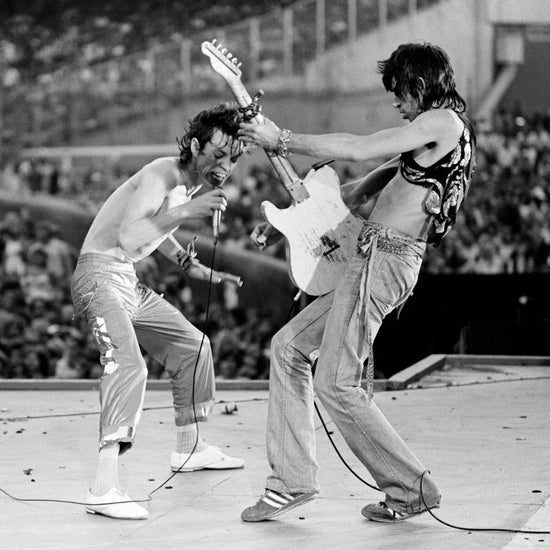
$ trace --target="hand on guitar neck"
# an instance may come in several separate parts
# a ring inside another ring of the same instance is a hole
[[[201,44],[201,50],[210,60],[211,66],[229,85],[241,109],[251,112],[250,121],[241,123],[240,137],[245,141],[262,147],[290,197],[290,206],[281,210],[269,201],[263,201],[260,206],[264,217],[268,221],[254,228],[251,239],[258,248],[263,249],[284,236],[287,242],[287,257],[290,267],[291,278],[298,288],[312,296],[325,294],[333,290],[342,278],[347,262],[355,256],[357,239],[363,224],[361,219],[353,216],[343,201],[340,192],[340,184],[337,173],[327,166],[312,169],[304,179],[300,178],[287,158],[290,154],[289,145],[298,153],[290,131],[284,131],[260,113],[254,100],[248,93],[241,80],[240,64],[234,56],[219,43],[206,41]]]
[[[266,151],[277,151],[279,145],[279,141],[282,131],[276,124],[266,117],[264,115],[262,124],[241,122],[238,134],[248,144],[252,144],[262,148]]]

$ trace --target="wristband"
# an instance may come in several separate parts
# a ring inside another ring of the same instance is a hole
[[[278,141],[277,154],[283,158],[287,158],[292,153],[288,149],[288,145],[293,135],[291,131],[287,129],[282,129],[282,130],[279,136]]]
[[[195,238],[188,244],[187,249],[180,249],[177,253],[177,262],[179,267],[184,271],[188,271],[189,268],[195,261],[197,254],[195,250],[194,243],[197,237],[193,237]]]

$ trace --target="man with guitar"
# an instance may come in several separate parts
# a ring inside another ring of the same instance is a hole
[[[319,491],[318,466],[315,455],[314,390],[354,453],[370,472],[385,497],[383,502],[365,505],[362,515],[371,520],[390,523],[403,520],[439,506],[440,493],[431,476],[385,418],[373,400],[373,365],[372,344],[384,317],[409,297],[416,283],[427,242],[437,246],[454,224],[457,212],[467,192],[475,165],[475,134],[464,113],[467,105],[457,91],[449,58],[441,48],[427,43],[400,45],[389,58],[377,64],[387,91],[393,93],[393,105],[410,124],[367,135],[339,133],[323,135],[296,134],[279,128],[267,119],[241,124],[240,138],[285,158],[292,152],[323,158],[360,162],[379,157],[394,157],[358,181],[341,187],[342,198],[352,212],[363,219],[354,257],[350,259],[335,289],[319,297],[282,328],[273,338],[267,432],[267,450],[271,473],[267,480],[265,493],[256,504],[244,510],[240,518],[248,522],[269,520],[315,497]],[[268,224],[261,224],[251,236],[258,246],[269,245],[280,232],[263,233]],[[365,360],[367,364],[367,391],[361,385]],[[316,359],[315,379],[311,368]]]
[[[149,512],[121,490],[118,477],[118,456],[132,447],[141,414],[147,378],[147,367],[141,352],[141,346],[164,366],[171,379],[176,425],[176,450],[171,454],[170,465],[174,472],[208,469],[243,468],[243,460],[227,456],[218,448],[206,444],[198,434],[197,421],[205,421],[214,401],[214,373],[209,339],[163,298],[138,281],[134,264],[158,250],[194,278],[219,282],[224,279],[237,284],[235,276],[211,271],[196,260],[192,242],[185,250],[172,235],[177,228],[195,219],[213,216],[214,221],[227,204],[222,186],[232,172],[243,148],[237,137],[240,115],[235,107],[223,104],[201,112],[189,122],[186,134],[179,142],[180,156],[155,159],[145,166],[113,192],[96,215],[82,246],[71,287],[75,312],[86,319],[97,343],[104,372],[100,384],[99,458],[96,477],[88,496],[86,511],[120,519],[145,519]]]

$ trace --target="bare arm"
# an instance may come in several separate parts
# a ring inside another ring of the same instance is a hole
[[[213,283],[218,284],[224,282],[228,282],[239,286],[243,285],[240,277],[227,273],[214,270],[209,267],[204,265],[197,259],[194,250],[194,240],[185,248],[170,234],[162,244],[156,249],[177,265],[192,278],[207,281],[211,278]],[[186,255],[189,259],[184,268],[182,260]]]
[[[351,208],[361,204],[369,197],[377,193],[392,179],[399,167],[399,156],[394,158],[377,168],[358,180],[352,181],[342,185],[340,189],[344,202]]]
[[[226,204],[225,195],[221,189],[216,189],[181,204],[183,199],[177,197],[178,193],[185,193],[185,187],[178,184],[178,174],[173,170],[162,167],[146,167],[138,177],[135,190],[126,208],[125,214],[120,223],[119,234],[119,242],[121,247],[132,255],[174,230],[188,219],[210,216],[216,210],[225,210]],[[177,204],[171,208],[171,201]]]
[[[166,240],[161,243],[157,249],[161,253],[172,262],[179,266],[178,261],[177,255],[179,251],[184,251],[184,249],[178,241],[170,234],[166,239]]]
[[[417,149],[429,144],[457,138],[454,125],[450,124],[452,115],[444,110],[436,109],[421,114],[412,122],[406,126],[387,129],[368,135],[359,135],[344,133],[337,133],[317,135],[307,134],[293,134],[287,146],[289,151],[301,154],[322,158],[331,158],[344,161],[363,161],[382,156],[390,156]],[[252,124],[242,123],[240,133],[243,138],[256,144],[267,150],[277,151],[281,131],[271,120],[265,119],[265,124]]]

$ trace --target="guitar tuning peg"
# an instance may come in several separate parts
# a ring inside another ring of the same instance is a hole
[[[217,41],[217,40],[215,37],[212,41],[212,45],[216,45]]]
[[[237,68],[240,68],[242,64],[242,62],[240,62],[237,64]]]
[[[233,54],[229,52],[228,52],[226,56],[230,61],[233,57]]]
[[[238,62],[238,58],[236,57],[235,56],[232,60],[232,61],[236,66]]]
[[[221,52],[224,56],[228,51],[227,48],[222,48]]]

